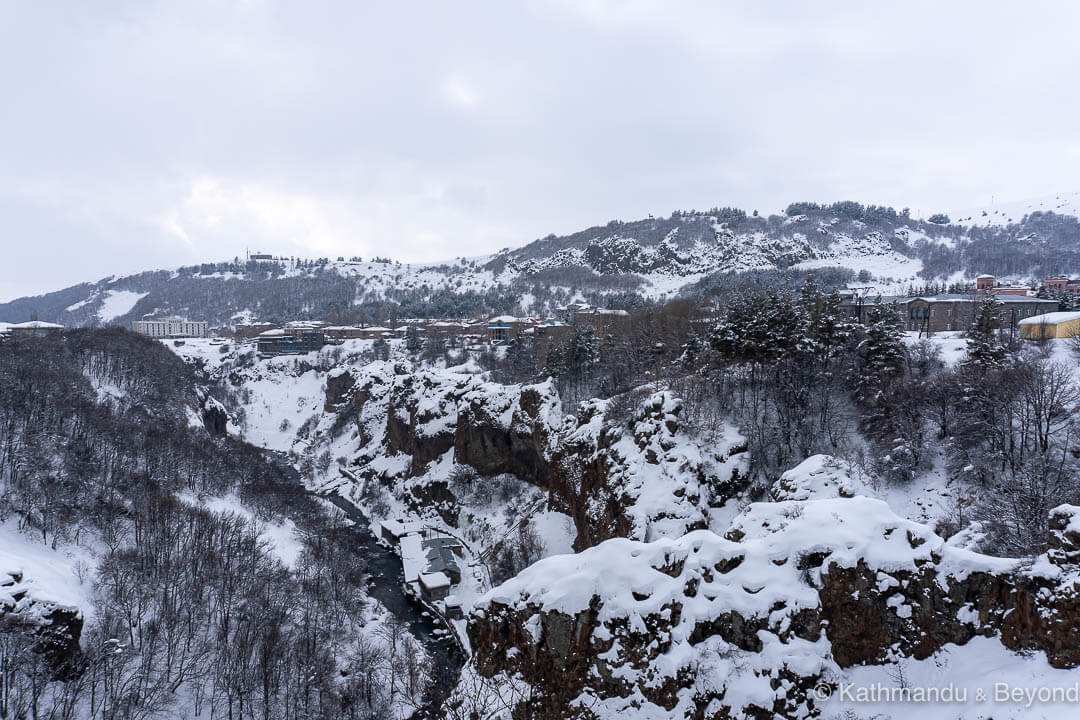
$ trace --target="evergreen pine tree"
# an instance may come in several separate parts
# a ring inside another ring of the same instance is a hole
[[[509,346],[506,352],[504,377],[507,382],[517,383],[530,381],[535,377],[537,368],[535,348],[535,343],[531,336],[521,334]]]
[[[902,376],[906,357],[906,351],[903,341],[903,335],[896,310],[890,305],[879,303],[868,309],[865,335],[858,348],[861,364],[856,383],[856,397],[862,403],[868,405],[876,404],[892,382]]]
[[[697,368],[703,356],[705,348],[700,335],[691,329],[686,341],[681,348],[682,352],[680,356],[679,361],[684,368],[688,369]]]
[[[827,295],[820,291],[809,276],[801,294],[800,301],[806,314],[807,330],[806,334],[810,345],[809,349],[822,365],[827,365],[830,360],[851,336],[852,328],[851,323],[843,315],[840,308],[841,299],[835,291]]]
[[[408,353],[414,357],[419,354],[422,349],[424,344],[421,330],[414,324],[410,324],[405,333],[405,347]]]
[[[1001,303],[992,295],[988,294],[978,306],[973,324],[968,333],[966,364],[985,371],[1002,366],[1007,350],[1002,347],[996,336],[999,323]]]

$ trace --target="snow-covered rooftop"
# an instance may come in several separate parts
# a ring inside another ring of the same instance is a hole
[[[405,582],[409,583],[416,582],[425,569],[427,564],[425,552],[422,543],[422,537],[418,534],[409,534],[401,538],[400,546]]]
[[[35,321],[13,324],[9,326],[9,329],[63,329],[63,325],[42,321]]]
[[[424,587],[430,590],[444,588],[448,588],[451,584],[449,577],[444,572],[434,572],[420,575],[419,580]]]
[[[524,320],[516,317],[512,315],[502,315],[490,319],[490,324],[506,324],[510,323],[523,322]]]
[[[420,521],[405,521],[394,519],[388,519],[381,522],[381,526],[382,530],[389,533],[396,538],[401,538],[406,535],[417,533],[421,533],[424,529],[424,523]]]
[[[1020,325],[1032,325],[1055,324],[1077,320],[1080,320],[1080,312],[1055,312],[1038,315],[1018,321]]]

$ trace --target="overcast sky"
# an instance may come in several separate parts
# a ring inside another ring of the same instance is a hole
[[[201,2],[0,0],[0,301],[116,274],[230,258],[250,249],[294,256],[385,255],[412,262],[480,254],[600,223],[725,204],[775,213],[792,201],[853,199],[931,213],[1080,189],[1080,93],[1076,92],[1080,53],[1077,3],[899,2],[889,11],[881,3],[605,1],[301,2],[250,0]]]

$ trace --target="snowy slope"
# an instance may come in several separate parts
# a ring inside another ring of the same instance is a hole
[[[23,579],[16,587],[0,588],[0,594],[14,590],[24,591],[35,600],[54,603],[66,607],[77,608],[84,613],[92,612],[94,606],[90,596],[95,562],[89,549],[78,546],[64,546],[54,550],[39,542],[39,537],[31,537],[19,532],[15,518],[10,518],[0,524],[0,581],[7,575],[19,575]]]
[[[123,290],[110,290],[105,293],[100,307],[97,314],[101,323],[105,324],[130,312],[138,301],[149,294]]]
[[[1080,217],[1080,192],[1070,192],[1017,201],[997,202],[992,205],[964,210],[950,216],[954,223],[984,227],[992,225],[1004,225],[1020,222],[1024,216],[1034,212],[1053,212],[1057,214]]]
[[[1075,227],[1067,223],[1030,222],[1029,226],[1004,228],[1039,210],[1080,217],[1080,192],[1062,194],[951,214],[953,224],[937,225],[891,208],[842,202],[829,205],[794,203],[783,215],[751,216],[729,208],[675,213],[670,217],[610,223],[563,236],[553,235],[485,257],[450,259],[442,263],[408,264],[385,260],[281,258],[251,263],[235,260],[106,279],[0,305],[0,321],[22,321],[33,311],[43,319],[74,327],[126,321],[137,315],[185,315],[218,326],[244,320],[326,319],[338,324],[362,316],[369,322],[384,322],[389,307],[396,303],[401,317],[478,317],[483,314],[552,314],[554,309],[578,299],[601,305],[607,296],[631,293],[656,300],[709,289],[710,276],[746,272],[845,268],[861,275],[859,286],[873,285],[881,292],[892,292],[930,278],[954,280],[985,272],[1043,277],[1046,271],[1071,272],[1080,267],[1080,244]],[[1004,246],[1011,254],[995,267],[986,259],[1000,256]],[[973,225],[985,228],[973,237]]]

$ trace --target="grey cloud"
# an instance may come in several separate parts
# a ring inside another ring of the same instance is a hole
[[[0,114],[0,237],[6,260],[0,274],[0,300],[109,274],[230,257],[250,246],[295,254],[384,254],[413,262],[480,253],[609,220],[722,203],[775,212],[794,199],[852,199],[932,210],[1072,190],[1080,146],[1074,139],[1079,99],[1071,90],[1078,59],[1076,9],[1066,2],[997,6],[987,3],[789,3],[631,2],[298,3],[268,0],[205,2],[8,3],[0,33],[0,80],[6,112]]]

